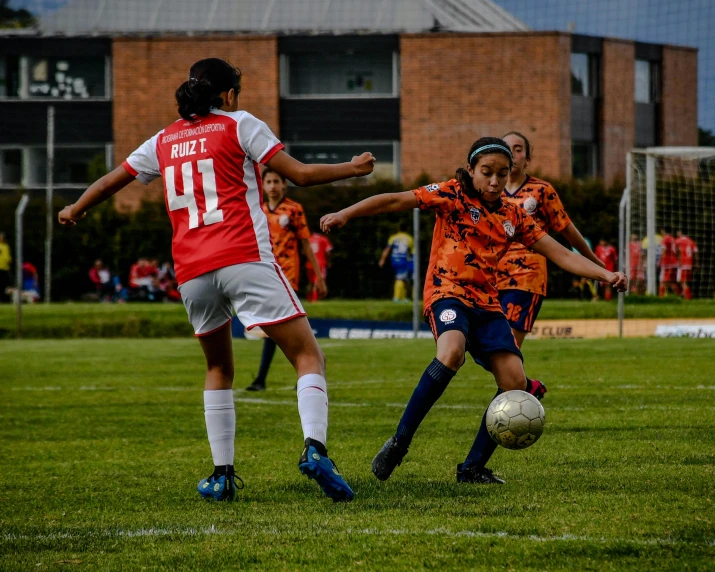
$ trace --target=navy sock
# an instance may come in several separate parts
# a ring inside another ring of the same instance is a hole
[[[397,428],[396,438],[400,446],[405,448],[409,447],[415,432],[426,415],[445,390],[447,386],[456,373],[435,358],[424,372],[408,403]]]
[[[485,411],[478,431],[474,442],[464,462],[463,466],[477,466],[483,469],[498,446],[489,435],[486,426],[486,411]],[[493,399],[502,393],[504,390],[498,389]]]
[[[258,374],[254,382],[256,384],[265,385],[268,372],[277,347],[276,343],[270,338],[265,338],[262,352],[260,365]]]

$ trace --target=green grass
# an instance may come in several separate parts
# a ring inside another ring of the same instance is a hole
[[[284,357],[277,358],[264,395],[237,392],[237,468],[247,485],[236,504],[210,504],[199,500],[194,485],[212,469],[202,410],[203,363],[198,344],[192,339],[118,340],[0,341],[0,570],[86,569],[91,570],[361,569],[372,570],[452,569],[457,570],[711,570],[715,559],[715,414],[711,340],[667,339],[529,341],[526,347],[527,371],[548,383],[547,428],[541,440],[526,452],[498,450],[490,465],[508,481],[504,486],[457,485],[453,471],[469,448],[483,411],[495,388],[489,376],[470,362],[463,368],[421,427],[405,461],[388,482],[380,483],[370,474],[370,460],[395,427],[404,404],[435,348],[429,340],[324,342],[329,368],[331,415],[329,450],[358,494],[353,504],[335,505],[296,470],[302,440],[293,391],[294,377]],[[250,383],[262,347],[257,342],[235,342],[237,389]]]
[[[192,335],[182,304],[165,304],[135,303],[122,305],[78,303],[58,303],[49,305],[39,304],[23,307],[23,322],[24,338],[54,338],[179,337]],[[412,304],[397,304],[384,300],[329,300],[305,305],[310,318],[332,318],[374,320],[412,321]],[[626,318],[704,318],[715,317],[715,300],[695,300],[686,302],[676,298],[657,299],[640,297],[629,297],[626,306]],[[546,299],[539,315],[540,319],[615,319],[617,315],[616,303]],[[16,330],[15,307],[3,303],[0,307],[0,338],[14,338]]]

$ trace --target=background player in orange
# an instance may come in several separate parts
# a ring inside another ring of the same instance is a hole
[[[319,232],[315,232],[310,235],[309,241],[316,260],[320,269],[319,273],[315,271],[311,263],[306,260],[306,274],[308,282],[307,289],[307,299],[311,302],[316,302],[319,297],[319,290],[317,286],[321,277],[324,282],[327,280],[327,272],[331,262],[330,258],[333,248],[332,244],[326,236]]]
[[[599,243],[596,247],[595,252],[596,257],[602,262],[604,267],[611,272],[615,272],[617,267],[617,252],[614,246],[604,239],[600,239]],[[602,283],[605,301],[612,301],[612,289],[610,284],[606,283]]]
[[[683,297],[688,300],[692,299],[692,293],[690,285],[692,281],[693,273],[693,269],[698,267],[698,251],[697,244],[679,229],[676,233],[675,245],[677,249],[678,259],[677,281],[682,290]]]
[[[299,244],[310,265],[318,269],[318,263],[309,243],[310,235],[302,205],[286,197],[287,187],[285,177],[268,167],[262,173],[263,189],[268,199],[262,206],[267,218],[274,255],[294,291],[298,291],[300,276],[300,261],[298,249]],[[258,374],[252,384],[245,388],[248,392],[265,390],[267,375],[276,350],[276,343],[269,337],[265,337]],[[317,292],[322,297],[327,294],[327,287],[321,275],[317,285]]]
[[[512,164],[511,152],[504,140],[486,137],[474,142],[467,156],[468,169],[458,169],[454,179],[405,192],[376,195],[338,212],[324,216],[320,221],[324,232],[344,226],[351,218],[420,208],[434,211],[437,217],[424,290],[425,315],[432,329],[437,345],[437,355],[424,372],[407,405],[394,436],[389,439],[374,459],[372,469],[378,479],[386,480],[401,462],[419,425],[465,361],[465,353],[469,352],[477,363],[492,373],[498,386],[497,395],[508,390],[526,390],[541,399],[547,389],[540,382],[526,378],[522,364],[522,356],[499,302],[496,286],[497,263],[513,242],[520,242],[553,261],[569,272],[612,283],[620,290],[627,288],[627,278],[623,274],[609,272],[587,259],[565,248],[548,236],[524,210],[501,198]],[[485,466],[497,446],[488,434],[484,417],[472,447],[463,464],[457,466],[458,482],[504,483]]]
[[[550,183],[526,174],[532,155],[532,146],[525,136],[517,132],[511,132],[502,137],[512,151],[513,163],[502,200],[514,204],[532,217],[544,232],[555,231],[561,233],[578,252],[593,262],[602,266],[579,231],[570,220],[557,193]],[[531,331],[547,292],[547,263],[544,257],[518,242],[513,242],[507,252],[499,262],[497,270],[497,286],[502,307],[511,326],[518,346],[522,346],[525,337]]]
[[[660,233],[662,237],[659,248],[660,254],[658,264],[660,268],[660,273],[659,278],[660,282],[659,289],[659,297],[664,297],[670,290],[677,295],[681,293],[678,284],[677,276],[678,262],[678,254],[675,239],[670,233],[670,229],[663,227]]]
[[[300,186],[315,185],[372,173],[375,158],[366,152],[347,163],[306,165],[285,154],[283,145],[264,122],[238,107],[242,73],[225,60],[210,58],[196,62],[175,94],[180,117],[136,149],[122,165],[92,184],[75,203],[59,212],[59,224],[75,225],[91,208],[108,199],[136,179],[146,184],[162,176],[167,210],[173,229],[172,250],[178,289],[206,360],[204,403],[206,428],[214,464],[213,474],[198,483],[198,493],[204,498],[222,501],[235,499],[237,477],[234,470],[236,417],[232,388],[234,375],[231,326],[233,312],[248,330],[260,326],[278,345],[296,370],[298,409],[305,443],[297,466],[309,479],[315,479],[327,496],[337,501],[349,501],[355,496],[327,454],[328,399],[324,357],[301,306],[273,255],[266,217],[262,210],[259,164],[266,165]]]

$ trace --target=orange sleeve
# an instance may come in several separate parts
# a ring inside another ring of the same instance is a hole
[[[528,247],[547,235],[530,215],[517,211],[517,222],[514,240]]]
[[[548,224],[548,228],[559,232],[563,231],[571,222],[558,194],[551,184],[547,184],[545,189],[544,200],[542,206],[542,213]]]
[[[418,203],[418,207],[422,210],[427,210],[442,211],[453,210],[453,204],[457,197],[457,192],[456,181],[446,181],[446,182],[430,184],[411,191],[415,196]]]
[[[303,208],[299,205],[295,210],[292,223],[295,230],[295,233],[298,239],[301,240],[310,238],[310,233],[305,216]]]

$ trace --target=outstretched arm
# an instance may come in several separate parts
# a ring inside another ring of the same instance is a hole
[[[573,223],[571,223],[560,232],[567,240],[571,246],[575,248],[581,255],[587,258],[599,266],[605,269],[605,265],[601,260],[597,258],[580,232]]]
[[[74,204],[66,206],[58,215],[59,223],[65,225],[70,225],[74,226],[86,213],[91,208],[107,200],[135,179],[122,165],[104,176],[91,185]]]
[[[388,244],[383,251],[380,259],[378,263],[378,267],[382,268],[387,260],[388,256],[389,256],[392,249],[392,246]]]
[[[606,270],[582,256],[567,249],[552,238],[546,235],[531,246],[533,250],[544,256],[565,270],[574,274],[588,278],[605,282],[610,284],[619,291],[626,291],[628,284],[628,279],[625,274],[618,272],[614,273]]]
[[[320,222],[321,228],[324,233],[329,233],[331,228],[339,228],[344,226],[351,218],[367,216],[389,212],[397,212],[417,208],[418,204],[417,200],[413,192],[409,191],[404,192],[380,194],[363,200],[351,206],[336,213],[328,214],[322,217]]]
[[[358,177],[370,174],[374,169],[375,158],[371,153],[367,152],[355,157],[349,162],[334,164],[304,164],[281,150],[266,162],[267,166],[279,173],[298,186],[308,186],[329,183],[353,177]]]

